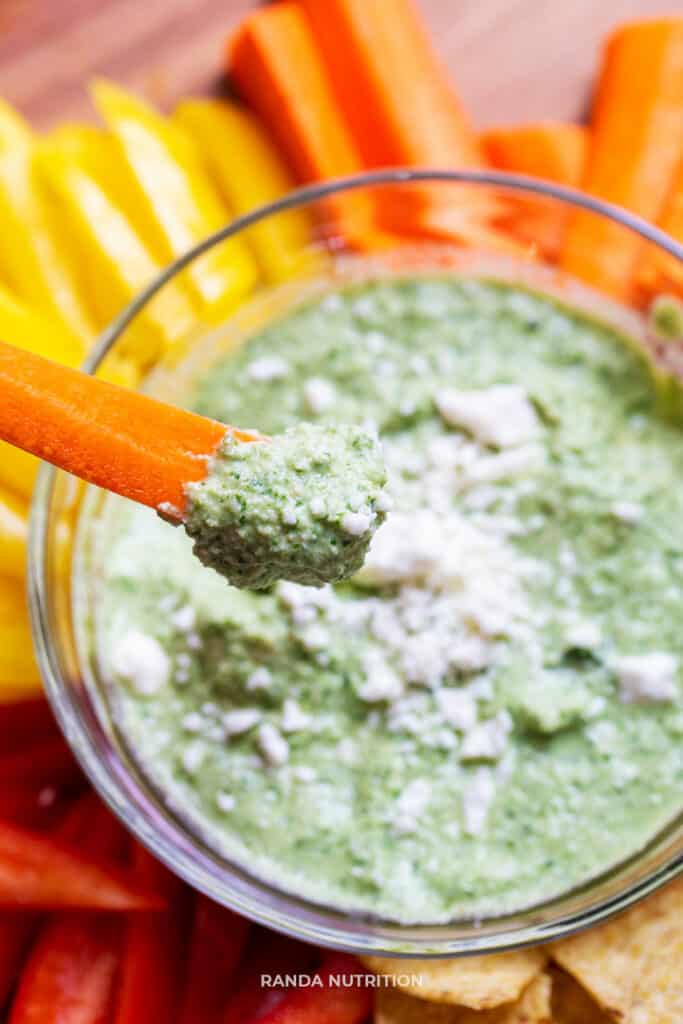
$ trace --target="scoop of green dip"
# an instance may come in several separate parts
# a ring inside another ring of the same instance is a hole
[[[387,478],[378,438],[360,427],[347,425],[321,426],[302,422],[269,441],[244,443],[227,434],[204,481],[187,486],[186,530],[194,542],[194,552],[201,562],[227,577],[234,586],[245,589],[266,589],[280,579],[316,586],[350,577],[360,569],[374,532],[385,518],[386,507],[382,490]]]

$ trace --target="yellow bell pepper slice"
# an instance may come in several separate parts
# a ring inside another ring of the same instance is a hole
[[[84,359],[86,352],[86,346],[80,337],[75,334],[58,318],[29,307],[0,285],[0,338],[8,343],[72,367],[77,367]]]
[[[26,503],[5,489],[0,488],[0,572],[5,575],[11,576],[20,580],[24,578],[26,565],[26,548],[28,507]]]
[[[87,275],[89,296],[99,327],[108,324],[136,294],[154,278],[161,268],[124,213],[114,202],[105,188],[91,173],[89,150],[92,140],[74,128],[59,131],[39,145],[37,163],[47,187],[61,202],[70,229],[71,243],[75,247],[74,258],[80,261]],[[123,334],[119,348],[120,353],[147,367],[162,353],[165,347],[187,334],[196,318],[190,299],[177,284],[171,283],[162,290]]]
[[[41,680],[34,654],[24,587],[17,581],[0,577],[0,701],[7,701],[30,695],[41,689]]]
[[[33,456],[3,441],[0,441],[0,484],[25,499],[30,499],[39,465],[39,460]]]
[[[294,185],[277,151],[256,119],[246,111],[227,101],[192,99],[180,102],[172,118],[189,132],[195,141],[214,181],[235,215],[243,215],[286,194]],[[312,241],[309,219],[301,210],[290,210],[250,227],[246,237],[264,274],[269,280],[277,282],[291,275],[300,264],[304,250]]]
[[[147,241],[157,259],[164,262],[181,254],[229,221],[230,214],[208,177],[194,143],[178,125],[163,117],[143,102],[111,83],[99,81],[93,85],[94,102],[115,137],[137,182],[140,196],[144,197],[149,215],[146,220],[147,226],[153,221],[154,226]],[[192,263],[185,273],[195,294],[206,306],[218,306],[222,310],[235,304],[251,290],[259,274],[249,252],[240,240],[232,239]]]
[[[94,334],[94,328],[78,285],[75,268],[69,265],[62,248],[58,243],[49,203],[38,186],[33,167],[34,143],[30,128],[9,105],[0,100],[0,255],[0,272],[13,290],[29,304],[45,312],[55,314],[83,339],[89,340]]]

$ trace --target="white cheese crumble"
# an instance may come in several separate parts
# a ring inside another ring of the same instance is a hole
[[[317,773],[313,767],[306,765],[300,765],[293,768],[293,775],[296,780],[303,783],[311,783],[315,781],[317,777]]]
[[[369,530],[372,522],[372,515],[361,512],[353,512],[349,511],[344,514],[341,520],[341,526],[343,531],[352,536],[361,536]]]
[[[188,744],[183,753],[181,759],[183,767],[188,774],[193,775],[198,771],[205,756],[205,747],[201,742],[198,741]]]
[[[637,525],[642,519],[644,515],[644,510],[642,506],[634,502],[620,501],[612,504],[612,514],[622,522],[628,525]]]
[[[495,783],[492,769],[480,766],[466,784],[463,794],[463,807],[464,833],[473,836],[479,836],[484,830],[491,805],[495,796]]]
[[[448,425],[464,429],[484,444],[499,448],[513,447],[527,443],[537,435],[539,423],[534,408],[523,389],[515,385],[498,385],[481,390],[463,391],[452,389],[440,391],[435,397],[435,403],[441,416]]]
[[[521,447],[480,458],[464,470],[458,481],[462,487],[492,483],[502,480],[523,476],[538,469],[544,462],[544,452],[540,445],[528,444]]]
[[[298,521],[298,516],[296,510],[293,506],[285,506],[282,511],[282,519],[285,524],[286,525],[294,526]]]
[[[156,639],[149,635],[137,630],[129,630],[115,647],[112,657],[112,667],[114,674],[127,681],[140,696],[150,696],[156,693],[168,683],[171,667],[170,659]]]
[[[301,637],[301,641],[306,650],[315,651],[323,649],[329,643],[329,633],[325,628],[316,624],[307,628]]]
[[[645,703],[675,700],[677,693],[677,685],[678,659],[674,655],[664,652],[652,652],[647,654],[618,657],[612,664],[620,686],[620,698],[623,703]]]
[[[280,724],[283,732],[288,733],[307,730],[311,726],[312,717],[302,709],[296,700],[289,698],[284,701],[282,718]]]
[[[333,407],[336,401],[336,391],[334,385],[326,379],[320,378],[310,378],[305,382],[303,390],[305,403],[307,407],[312,413],[317,414],[323,413]]]
[[[194,629],[196,618],[195,608],[188,604],[177,609],[171,616],[170,620],[172,625],[181,632],[189,632]]]
[[[233,736],[240,735],[248,731],[256,725],[261,720],[261,710],[254,708],[245,708],[241,709],[237,709],[227,712],[223,715],[221,720],[225,733],[228,737]]]
[[[251,380],[266,382],[281,379],[287,376],[289,369],[288,363],[280,357],[276,356],[266,357],[253,360],[247,367],[247,374]]]
[[[512,727],[512,719],[507,711],[502,711],[493,717],[478,724],[465,736],[461,750],[461,760],[475,760],[479,759],[498,760],[505,752]]]
[[[181,725],[184,731],[191,733],[200,733],[204,725],[204,720],[201,714],[195,711],[186,714],[181,721]]]
[[[459,689],[449,689],[443,688],[436,691],[435,696],[437,706],[444,720],[455,729],[464,732],[468,732],[473,729],[477,721],[477,707],[475,698],[469,690]]]
[[[596,624],[588,622],[581,622],[570,626],[565,635],[566,643],[570,646],[577,649],[589,651],[598,648],[602,642],[602,635],[600,629]]]
[[[278,730],[271,723],[265,723],[259,727],[258,736],[258,745],[267,763],[273,767],[279,767],[287,762],[289,755],[289,746],[287,742]]]
[[[365,679],[358,689],[358,694],[361,699],[370,703],[382,701],[392,701],[400,697],[403,691],[403,685],[399,676],[391,667],[380,650],[373,648],[364,654],[362,661]]]
[[[236,803],[236,798],[230,793],[223,791],[219,791],[216,797],[216,803],[219,810],[224,813],[228,813],[235,809]]]
[[[320,497],[315,497],[310,501],[309,506],[312,516],[321,517],[326,514],[326,502]]]
[[[249,691],[268,690],[272,683],[272,674],[268,668],[261,666],[253,671],[246,679],[246,689]]]
[[[416,832],[420,819],[431,799],[432,793],[432,783],[426,779],[414,779],[403,791],[396,804],[393,820],[393,824],[396,831],[403,834]]]

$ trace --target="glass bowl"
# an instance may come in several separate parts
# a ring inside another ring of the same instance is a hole
[[[144,389],[178,403],[194,374],[241,338],[305,298],[337,289],[346,283],[384,275],[442,273],[499,278],[554,295],[628,331],[675,372],[679,347],[648,332],[641,287],[620,301],[578,283],[554,264],[565,231],[573,218],[591,218],[594,238],[607,234],[621,256],[639,267],[657,267],[676,283],[683,271],[683,247],[636,217],[580,193],[533,179],[492,173],[393,170],[303,189],[232,223],[172,264],[132,302],[103,334],[84,369],[101,373],[110,354],[145,352]],[[118,730],[88,642],[89,586],[91,524],[103,495],[44,464],[38,476],[31,513],[29,592],[35,644],[49,699],[66,738],[98,793],[142,843],[178,875],[213,899],[254,920],[302,940],[361,953],[442,957],[502,950],[551,940],[602,920],[633,903],[683,870],[683,814],[633,857],[558,898],[515,913],[478,920],[456,920],[447,925],[404,926],[315,905],[260,880],[210,849],[165,802],[135,761]],[[287,225],[292,243],[276,284],[263,281],[231,311],[222,306],[200,314],[182,339],[155,362],[139,343],[147,306],[163,299],[164,289],[204,254],[237,236],[262,248],[276,223]],[[490,229],[480,230],[469,220],[473,209],[486,210]],[[291,231],[292,210],[309,225],[304,235]],[[381,230],[369,229],[369,210],[381,212]]]

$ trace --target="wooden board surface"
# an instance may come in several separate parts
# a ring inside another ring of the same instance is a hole
[[[170,105],[178,96],[220,89],[222,43],[229,30],[252,5],[251,0],[0,0],[0,94],[13,102],[38,126],[47,127],[59,120],[92,117],[85,90],[88,77],[106,75],[137,88],[163,105]],[[601,41],[612,26],[625,18],[683,12],[683,0],[498,0],[419,0],[440,52],[470,113],[479,126],[541,118],[580,118],[586,109]],[[371,3],[390,3],[394,0],[367,0]]]

